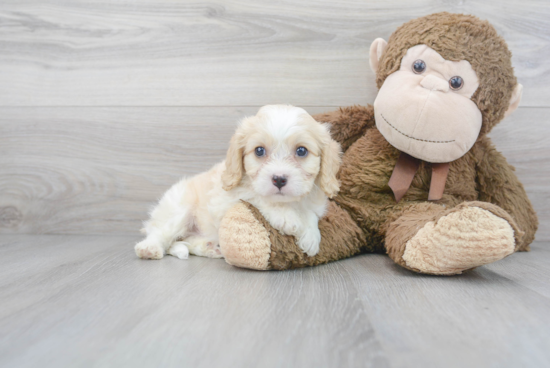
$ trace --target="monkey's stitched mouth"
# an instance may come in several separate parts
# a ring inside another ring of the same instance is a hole
[[[455,140],[443,141],[438,141],[422,139],[410,136],[404,133],[391,124],[383,115],[381,112],[380,115],[389,126],[402,135],[410,139],[413,139],[419,141],[431,143],[450,143],[455,142]]]

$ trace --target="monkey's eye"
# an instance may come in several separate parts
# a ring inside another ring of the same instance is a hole
[[[301,157],[305,157],[308,153],[308,151],[305,147],[301,146],[302,147],[298,147],[296,151],[297,156]]]
[[[450,88],[453,90],[458,90],[462,88],[464,84],[464,83],[463,79],[459,76],[453,76],[449,81]]]
[[[255,150],[255,154],[257,157],[261,157],[265,156],[265,148],[263,147],[256,147]]]
[[[413,72],[417,74],[420,74],[424,72],[426,68],[426,65],[424,61],[419,59],[419,60],[414,61],[412,68]]]

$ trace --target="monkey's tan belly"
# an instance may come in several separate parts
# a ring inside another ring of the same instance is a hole
[[[378,233],[384,228],[383,224],[392,219],[398,217],[403,210],[412,204],[427,201],[430,186],[431,174],[430,163],[422,162],[407,193],[401,201],[397,204],[388,183],[400,153],[399,151],[388,143],[376,128],[372,128],[346,151],[340,172],[341,190],[335,201],[346,208],[361,227],[372,234]],[[467,153],[465,156],[451,163],[443,198],[435,203],[451,207],[463,202],[476,200],[478,196],[475,187],[475,162],[471,153]]]

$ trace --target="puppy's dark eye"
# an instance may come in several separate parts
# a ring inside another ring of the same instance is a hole
[[[420,74],[424,72],[426,68],[426,65],[424,61],[419,59],[419,60],[414,61],[412,68],[413,72],[417,74]]]
[[[298,147],[296,151],[297,156],[304,157],[308,154],[308,150],[304,147],[300,146],[302,147]]]
[[[263,147],[256,147],[255,150],[255,155],[258,157],[262,157],[264,156],[266,152],[265,153],[265,148]]]
[[[459,76],[453,76],[449,81],[450,88],[453,90],[458,90],[462,88],[464,84],[464,83],[463,79]]]

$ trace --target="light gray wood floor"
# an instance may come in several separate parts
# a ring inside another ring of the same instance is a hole
[[[158,261],[142,261],[133,254],[132,246],[138,237],[83,235],[2,235],[0,239],[0,367],[348,367],[546,367],[550,365],[550,255],[549,243],[535,243],[532,252],[515,254],[501,261],[455,277],[436,277],[413,274],[393,264],[387,256],[369,254],[318,267],[280,272],[260,272],[234,268],[223,261],[194,257],[184,261],[171,257]]]

